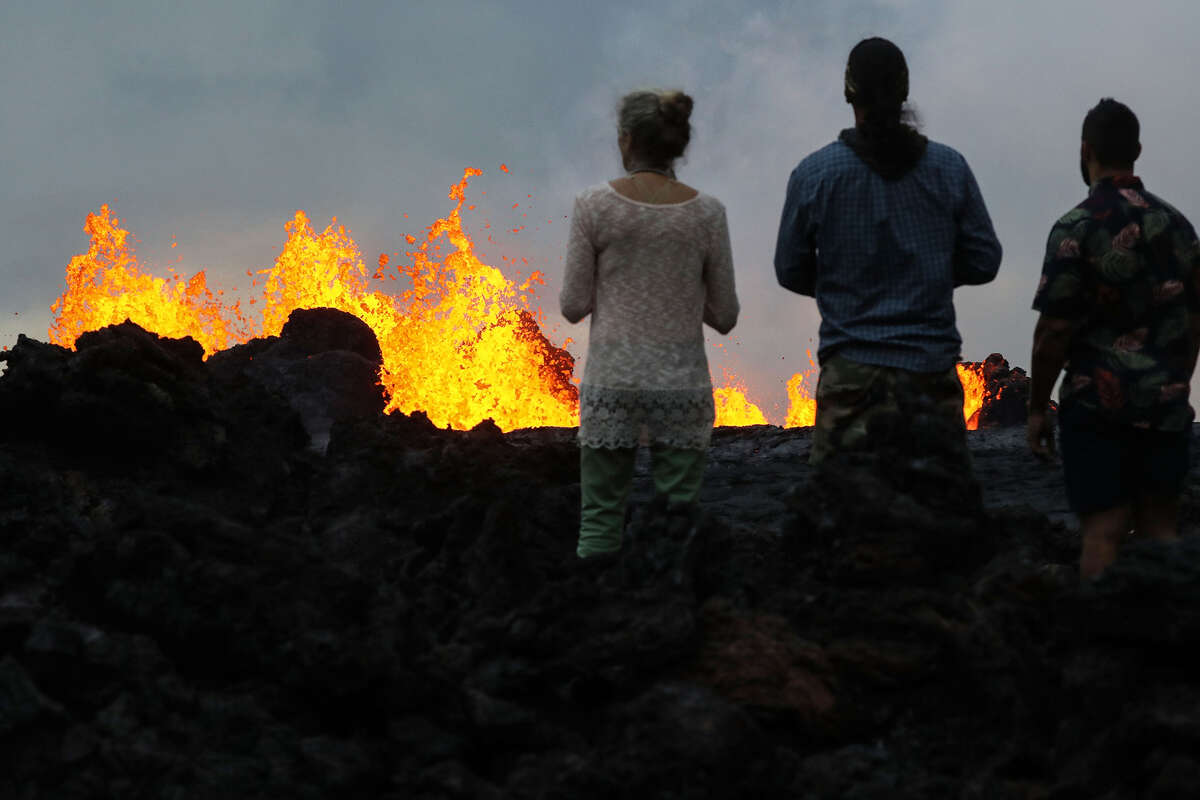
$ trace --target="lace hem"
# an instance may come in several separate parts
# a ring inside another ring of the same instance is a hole
[[[715,408],[711,388],[670,389],[620,389],[585,385],[580,392],[580,425],[578,439],[581,446],[608,449],[637,447],[644,428],[653,442],[682,449],[705,449],[709,446],[715,417]]]

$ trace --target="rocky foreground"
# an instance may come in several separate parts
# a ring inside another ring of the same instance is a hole
[[[670,516],[651,496],[643,464],[622,562],[604,570],[579,569],[573,556],[578,500],[577,452],[570,430],[440,432],[420,416],[384,416],[374,376],[378,345],[336,312],[297,312],[280,338],[259,340],[204,361],[194,341],[159,339],[128,323],[82,337],[75,353],[24,338],[10,354],[0,390],[0,798],[517,798],[708,797],[889,798],[1193,798],[1200,795],[1200,535],[1166,546],[1134,542],[1100,582],[1079,586],[1076,543],[1056,472],[1028,460],[1018,430],[992,429],[970,434],[982,487],[905,453],[904,442],[930,435],[918,414],[872,458],[848,460],[816,479],[807,472],[808,432],[764,427],[716,431],[701,521]],[[1194,483],[1185,500],[1189,534],[1200,512]]]

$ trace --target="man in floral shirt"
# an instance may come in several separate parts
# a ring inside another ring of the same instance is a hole
[[[1042,276],[1033,305],[1041,314],[1034,335],[1028,440],[1034,454],[1046,459],[1054,454],[1052,419],[1047,413],[1051,390],[1063,367],[1067,368],[1060,393],[1060,440],[1068,499],[1080,518],[1082,541],[1081,576],[1094,578],[1115,560],[1119,541],[1130,531],[1154,539],[1176,538],[1179,494],[1188,469],[1193,412],[1189,402],[1189,384],[1196,360],[1200,323],[1200,243],[1192,226],[1180,212],[1147,191],[1132,170],[1140,151],[1138,119],[1127,106],[1107,97],[1088,112],[1082,127],[1081,166],[1089,197],[1057,221],[1050,233]]]

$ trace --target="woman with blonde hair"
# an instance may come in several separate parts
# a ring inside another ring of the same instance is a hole
[[[673,166],[689,144],[692,99],[681,91],[633,91],[618,106],[618,142],[626,175],[586,189],[575,199],[560,303],[563,316],[572,323],[592,315],[584,377],[580,386],[581,518],[577,555],[584,559],[620,551],[626,505],[638,442],[646,435],[650,441],[655,487],[673,510],[690,510],[698,498],[715,414],[711,381],[704,349],[703,323],[725,335],[736,325],[738,307],[725,207],[716,199],[677,180]]]

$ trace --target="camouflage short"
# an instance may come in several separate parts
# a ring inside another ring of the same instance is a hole
[[[970,469],[970,458],[966,443],[962,386],[954,368],[934,373],[923,373],[862,363],[833,356],[822,363],[817,391],[817,410],[810,461],[815,466],[835,453],[868,450],[895,450],[903,454],[935,456]]]

